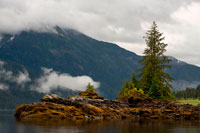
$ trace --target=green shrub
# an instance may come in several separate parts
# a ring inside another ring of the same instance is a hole
[[[94,86],[89,83],[88,82],[87,88],[85,92],[89,92],[96,93],[96,88],[95,90]]]
[[[126,83],[122,86],[122,90],[119,92],[118,97],[120,98],[129,97],[130,95],[131,90],[134,89],[134,84],[133,83],[125,82]]]
[[[198,97],[198,100],[200,100],[200,97]]]
[[[119,93],[118,98],[123,99],[128,99],[130,97],[146,97],[146,95],[145,95],[143,90],[141,89],[134,88],[136,87],[134,86],[133,82],[125,82],[125,83],[122,87],[122,89]]]

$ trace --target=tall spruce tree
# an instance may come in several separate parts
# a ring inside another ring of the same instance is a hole
[[[146,43],[147,47],[144,51],[144,55],[141,61],[140,61],[143,65],[143,67],[139,76],[141,80],[140,81],[140,88],[142,88],[146,94],[147,94],[151,97],[156,98],[166,98],[171,96],[171,88],[172,88],[169,82],[173,80],[171,77],[171,76],[164,72],[164,70],[172,67],[168,64],[171,60],[168,57],[164,55],[164,52],[166,52],[166,48],[167,44],[162,41],[165,39],[162,35],[164,34],[158,31],[157,26],[155,22],[154,21],[150,29],[151,30],[148,30],[145,37],[144,36]]]

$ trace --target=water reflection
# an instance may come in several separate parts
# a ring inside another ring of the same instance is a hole
[[[151,121],[125,121],[127,120],[119,121],[68,121],[63,121],[65,120],[59,121],[52,120],[48,121],[29,121],[17,122],[18,126],[16,127],[20,127],[21,131],[23,128],[23,132],[26,132],[33,133],[29,131],[31,125],[35,127],[34,132],[49,133],[54,132],[59,133],[68,132],[72,132],[95,133],[102,133],[106,132],[113,133],[131,133],[129,132],[138,133],[145,133],[143,132],[150,133],[178,133],[176,132],[185,133],[190,132],[195,133],[200,132],[200,122],[198,121],[174,121],[170,120],[166,121],[157,121],[159,120]]]
[[[44,121],[40,120],[34,121],[16,121],[13,117],[13,112],[1,112],[0,110],[0,133],[133,133],[186,133],[200,133],[200,121],[190,120],[192,121],[176,121],[172,120],[164,121],[125,121],[127,120],[119,121],[81,121],[63,120],[59,121],[55,120],[48,120]]]

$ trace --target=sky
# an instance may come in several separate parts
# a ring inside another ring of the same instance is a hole
[[[153,21],[157,22],[159,31],[162,32],[165,37],[165,42],[168,43],[167,51],[167,55],[175,57],[183,61],[200,66],[200,43],[200,19],[199,15],[200,11],[200,1],[196,0],[123,0],[50,0],[0,0],[0,33],[18,33],[25,30],[33,30],[41,32],[52,32],[54,26],[59,26],[63,28],[69,28],[77,30],[96,39],[115,43],[124,48],[140,55],[142,55],[143,51],[146,46],[143,37],[145,33],[150,27]]]

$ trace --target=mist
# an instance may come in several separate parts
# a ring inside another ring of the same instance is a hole
[[[193,81],[189,82],[184,80],[177,80],[175,81],[174,81],[171,83],[174,89],[177,90],[185,90],[187,88],[196,88],[200,83],[199,81]]]
[[[44,93],[48,93],[55,89],[59,89],[57,88],[64,90],[68,90],[68,89],[76,91],[84,91],[89,83],[95,87],[95,88],[99,88],[100,84],[99,82],[94,81],[91,77],[87,76],[78,76],[74,77],[66,73],[61,73],[54,71],[52,70],[54,69],[42,68],[43,74],[37,79],[35,81],[32,87],[31,86],[32,90],[33,90]]]
[[[167,54],[189,63],[199,65],[200,67],[199,55],[200,48],[198,44],[199,38],[195,36],[200,32],[199,17],[200,2],[197,0],[169,0],[165,1],[157,0],[145,0],[141,1],[133,0],[128,0],[124,1],[118,0],[86,0],[82,1],[78,0],[0,0],[0,33],[18,33],[22,31],[29,31],[31,30],[41,32],[54,32],[54,27],[59,26],[63,28],[68,28],[77,30],[87,35],[99,40],[113,42],[126,49],[134,52],[142,56],[145,45],[143,37],[153,21],[157,22],[159,28],[166,38],[166,41],[169,45],[167,49]],[[187,52],[192,51],[194,52]]]
[[[19,72],[14,74],[12,71],[8,70],[6,70],[6,63],[2,61],[0,61],[0,78],[1,80],[9,82],[14,83],[19,86],[23,88],[26,83],[31,81],[31,80],[28,73],[26,69],[23,69],[23,71],[19,71]],[[5,90],[9,89],[9,85],[5,83],[0,83],[0,89]]]

